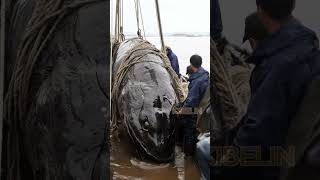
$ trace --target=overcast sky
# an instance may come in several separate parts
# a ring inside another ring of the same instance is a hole
[[[161,17],[163,30],[164,33],[177,33],[210,32],[210,0],[159,0]],[[158,28],[156,12],[155,4],[155,0],[140,0],[146,33],[147,34],[154,34],[158,33]],[[127,33],[135,33],[137,30],[134,1],[135,0],[123,0],[124,4],[124,31]],[[115,0],[111,0],[111,4],[113,8],[111,11],[112,15],[111,14],[112,22],[114,22],[115,6]],[[113,23],[111,28],[115,25]]]

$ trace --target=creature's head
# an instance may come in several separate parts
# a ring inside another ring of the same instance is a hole
[[[144,63],[139,63],[133,66],[129,72],[128,72],[124,81],[118,105],[122,117],[123,117],[126,130],[130,136],[132,141],[137,148],[141,155],[146,155],[147,157],[159,162],[166,162],[172,160],[174,153],[174,120],[171,114],[173,106],[176,104],[177,98],[174,90],[172,86],[172,80],[167,70],[157,63],[149,62]],[[147,55],[146,58],[161,62],[160,57],[153,55]]]

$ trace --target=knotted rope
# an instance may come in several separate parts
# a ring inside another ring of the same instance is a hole
[[[224,129],[231,129],[237,125],[240,119],[239,99],[231,77],[229,73],[227,65],[224,59],[220,55],[216,47],[215,43],[211,38],[211,67],[213,71],[213,86],[215,86],[216,92],[216,96],[220,106],[222,117],[222,125]]]

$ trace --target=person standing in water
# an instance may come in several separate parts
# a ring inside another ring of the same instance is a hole
[[[167,56],[169,59],[172,67],[174,71],[175,71],[179,78],[180,78],[181,74],[180,76],[180,71],[178,58],[174,52],[173,52],[171,48],[167,46],[166,49]]]
[[[204,69],[201,65],[202,65],[202,60],[201,56],[197,55],[193,55],[190,59],[190,64],[191,74],[188,80],[189,82],[188,91],[188,95],[183,107],[184,108],[188,109],[193,109],[198,107],[201,100],[206,91],[206,90],[209,85],[209,72]],[[184,142],[184,152],[188,155],[193,155],[195,150],[195,146],[197,141],[196,138],[196,116],[192,115],[186,115],[184,119],[180,120],[183,122]]]

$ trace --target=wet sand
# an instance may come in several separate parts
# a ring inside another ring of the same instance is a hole
[[[176,156],[177,158],[176,163],[174,162],[166,164],[155,164],[150,162],[144,161],[139,160],[139,158],[135,157],[134,146],[133,148],[125,137],[120,137],[120,142],[113,141],[111,144],[112,145],[110,161],[111,171],[113,180],[200,180],[200,174],[195,161],[192,159],[184,159],[184,153],[180,152],[180,148],[176,148]]]

